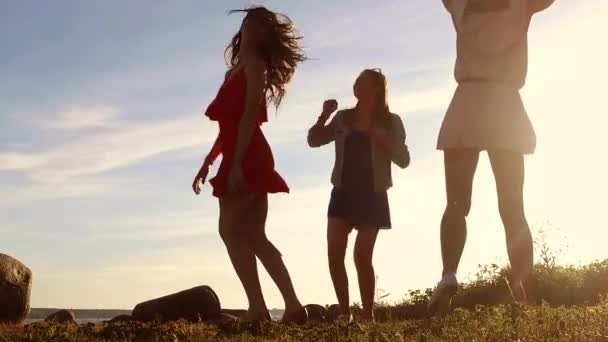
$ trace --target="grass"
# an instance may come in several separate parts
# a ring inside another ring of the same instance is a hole
[[[22,327],[10,326],[0,326],[0,342],[33,341],[215,341],[237,342],[254,341],[282,341],[286,342],[299,341],[421,341],[556,341],[608,341],[608,300],[596,306],[590,307],[575,306],[554,308],[547,305],[525,308],[514,305],[505,305],[489,307],[479,306],[472,310],[458,309],[447,317],[406,321],[389,321],[372,325],[338,323],[299,327],[270,323],[255,328],[232,325],[217,326],[179,322],[159,325],[134,323],[111,325],[106,324],[71,326],[42,323]]]

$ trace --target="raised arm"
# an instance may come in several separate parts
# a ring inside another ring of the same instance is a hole
[[[529,0],[530,9],[532,13],[536,13],[544,10],[551,6],[554,2],[556,0]]]
[[[402,168],[408,167],[410,163],[410,155],[408,147],[406,144],[406,133],[401,118],[395,114],[391,114],[391,128],[389,132],[384,129],[376,128],[372,130],[372,136],[375,142],[377,143],[388,152],[393,163]]]
[[[335,122],[336,116],[330,122],[327,126],[326,123],[330,116],[337,108],[337,103],[334,99],[325,101],[323,106],[323,110],[316,123],[309,129],[308,134],[308,143],[310,147],[319,147],[327,144],[335,140]]]

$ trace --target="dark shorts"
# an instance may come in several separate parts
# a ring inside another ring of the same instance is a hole
[[[357,229],[362,226],[375,227],[382,229],[391,229],[391,222],[390,211],[387,192],[367,192],[343,190],[336,188],[332,190],[328,211],[328,217],[333,218],[340,218],[352,225]]]

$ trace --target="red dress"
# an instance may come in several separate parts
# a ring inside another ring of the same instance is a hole
[[[246,76],[243,68],[229,76],[222,85],[216,97],[207,108],[205,115],[219,124],[219,133],[215,143],[207,159],[209,163],[214,161],[222,153],[222,161],[215,177],[209,181],[213,188],[213,196],[222,197],[228,194],[227,183],[228,174],[233,161],[240,122],[245,109],[246,89]],[[245,193],[257,193],[261,194],[285,192],[290,192],[287,184],[274,169],[274,161],[271,149],[260,127],[267,119],[266,102],[262,101],[257,115],[258,121],[250,141],[249,146],[243,158],[242,168],[246,186]]]

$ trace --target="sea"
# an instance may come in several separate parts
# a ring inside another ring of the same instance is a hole
[[[76,319],[77,324],[96,323],[101,323],[101,322],[109,320],[111,318],[88,318],[84,319]],[[29,324],[44,321],[44,319],[26,319],[23,324]]]

